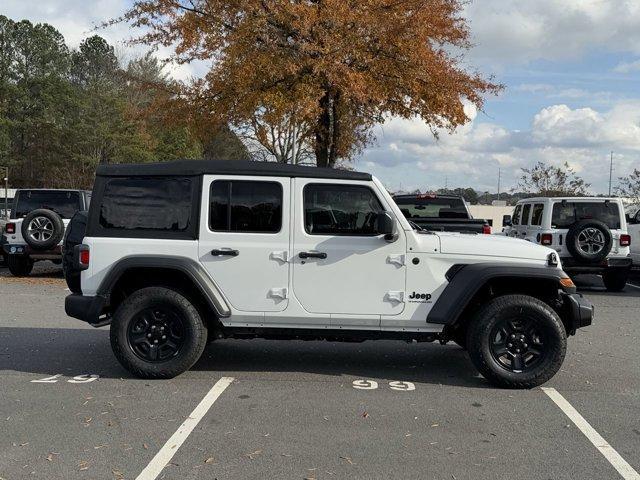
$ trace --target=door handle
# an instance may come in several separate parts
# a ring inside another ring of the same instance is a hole
[[[234,257],[239,255],[239,251],[238,250],[230,249],[215,249],[211,251],[211,255],[216,256],[234,256]]]
[[[299,254],[299,258],[303,259],[312,258],[326,259],[328,255],[324,252],[300,252]]]

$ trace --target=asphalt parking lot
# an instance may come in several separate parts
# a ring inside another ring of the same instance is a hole
[[[475,371],[461,347],[386,341],[346,344],[320,342],[224,341],[212,343],[192,371],[170,381],[136,380],[117,364],[109,347],[108,328],[94,329],[64,315],[65,286],[57,267],[47,266],[28,279],[14,279],[0,268],[0,479],[40,478],[45,479],[253,479],[410,478],[433,479],[598,479],[633,478],[640,469],[640,288],[630,286],[621,294],[604,293],[596,276],[587,278],[579,285],[596,306],[596,323],[571,338],[563,370],[545,386],[560,394],[607,443],[596,448],[579,427],[543,390],[509,391],[491,388]],[[616,470],[612,450],[629,466],[626,477]]]

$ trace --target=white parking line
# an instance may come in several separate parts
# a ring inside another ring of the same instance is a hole
[[[172,458],[180,447],[214,403],[224,391],[235,379],[231,377],[222,377],[205,396],[192,412],[154,457],[144,470],[139,474],[136,480],[155,480]]]
[[[562,395],[553,388],[548,388],[542,387],[542,389],[579,429],[587,438],[600,452],[618,472],[624,480],[640,480],[640,476],[618,453],[582,416]]]

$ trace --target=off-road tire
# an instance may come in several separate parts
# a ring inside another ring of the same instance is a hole
[[[65,232],[65,227],[62,218],[54,211],[46,209],[36,209],[26,215],[22,222],[21,228],[21,232],[25,242],[35,250],[48,250],[56,246],[62,239]],[[33,220],[38,217],[44,218],[50,222],[52,228],[50,237],[40,240],[33,238],[29,235],[29,226]]]
[[[630,272],[626,269],[608,269],[603,272],[602,276],[603,282],[607,290],[613,292],[618,292],[623,291],[626,285],[628,278]]]
[[[34,263],[30,258],[26,256],[16,255],[8,255],[7,260],[8,269],[13,276],[20,277],[24,277],[29,275],[32,271]]]
[[[517,389],[529,389],[543,384],[555,375],[562,365],[566,352],[567,339],[565,327],[556,313],[550,306],[538,299],[530,296],[513,294],[498,297],[491,300],[479,310],[470,323],[467,333],[467,349],[472,363],[487,380],[498,387]],[[544,355],[540,363],[528,369],[516,372],[506,369],[494,358],[489,344],[492,330],[502,321],[506,319],[525,318],[536,328],[544,332]]]
[[[613,237],[611,231],[605,223],[597,220],[586,219],[574,223],[568,231],[566,237],[566,245],[567,249],[574,259],[580,262],[589,264],[598,263],[605,259],[610,252],[613,244]],[[578,240],[581,232],[590,228],[596,229],[601,232],[604,240],[604,244],[601,250],[594,254],[588,254],[579,248]]]
[[[165,379],[172,378],[190,369],[200,357],[207,343],[207,330],[197,309],[187,298],[180,293],[172,289],[163,287],[148,287],[136,291],[124,300],[117,309],[112,320],[110,330],[110,337],[112,349],[116,357],[123,367],[137,377],[151,379]],[[139,312],[147,308],[154,308],[157,306],[171,309],[178,312],[185,327],[185,337],[183,345],[177,355],[167,360],[155,363],[144,360],[135,354],[128,340],[128,333],[130,324]]]

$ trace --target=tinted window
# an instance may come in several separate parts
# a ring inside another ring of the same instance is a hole
[[[531,204],[524,204],[522,212],[521,225],[528,225],[529,223],[529,217],[531,208]]]
[[[343,185],[310,184],[304,188],[304,220],[307,233],[321,235],[377,235],[376,226],[378,213],[384,211],[379,201],[371,189],[363,186]]]
[[[24,190],[19,192],[16,202],[16,208],[14,214],[14,218],[21,218],[27,215],[31,211],[42,208],[51,210],[59,214],[62,218],[69,219],[80,209],[80,192]]]
[[[99,224],[105,228],[131,230],[155,230],[181,232],[187,230],[190,222],[192,199],[192,180],[188,178],[165,178],[138,177],[134,178],[119,178],[111,179],[106,182],[100,210]]]
[[[406,218],[411,219],[446,218],[461,218],[465,219],[469,218],[466,208],[462,199],[456,198],[395,198],[397,204]]]
[[[522,205],[517,205],[514,210],[512,218],[512,225],[519,225],[520,223],[520,218],[522,207]]]
[[[552,228],[569,229],[573,223],[581,220],[588,219],[598,220],[604,223],[611,229],[620,229],[620,212],[617,203],[611,202],[561,202],[554,204],[552,215]]]
[[[215,231],[268,233],[276,233],[280,231],[282,220],[282,198],[283,194],[281,184],[274,182],[246,181],[216,181],[211,184],[210,193],[210,228]]]
[[[532,212],[531,225],[538,226],[542,225],[542,217],[544,209],[544,205],[542,204],[535,204],[534,203]]]

